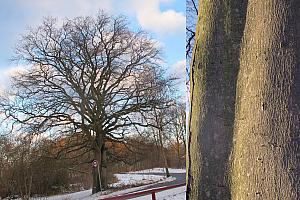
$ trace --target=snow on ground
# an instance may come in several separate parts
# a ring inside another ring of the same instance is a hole
[[[186,188],[187,187],[184,186],[180,187],[156,193],[156,200],[185,200],[186,198]],[[136,198],[132,198],[132,200],[147,200],[151,199],[151,195],[147,195],[147,196],[138,197]]]
[[[143,185],[152,183],[164,180],[166,177],[159,175],[141,174],[115,174],[115,176],[118,180],[118,182],[112,184],[109,186],[116,188],[114,187],[119,187],[131,185]]]
[[[131,174],[140,173],[165,173],[165,168],[155,168],[151,169],[147,169],[138,171],[131,172],[127,172]],[[169,172],[172,173],[186,173],[186,169],[177,169],[169,168]]]
[[[142,186],[140,187],[132,188],[112,193],[109,195],[101,195],[100,193],[94,194],[96,195],[91,195],[91,190],[88,190],[74,193],[70,194],[53,196],[49,197],[37,198],[33,198],[36,200],[85,200],[97,200],[101,197],[107,197],[125,193],[133,192],[137,190],[144,188],[148,186]],[[186,187],[184,186],[160,192],[156,193],[156,199],[159,200],[185,200],[186,198]],[[151,195],[147,195],[145,196],[138,197],[136,198],[131,199],[133,200],[147,200],[151,199]]]
[[[101,197],[103,198],[106,197],[110,197],[122,194],[135,192],[141,190],[145,189],[146,188],[155,184],[167,182],[170,182],[176,180],[176,178],[174,177],[169,177],[161,181],[155,183],[149,184],[143,186],[130,188],[128,189],[122,190],[115,192],[105,195],[102,195],[98,193],[92,196],[99,197],[97,198]],[[86,199],[89,200],[94,200],[92,199]]]
[[[103,194],[99,193],[92,195],[92,189],[73,193],[61,195],[57,195],[48,197],[44,197],[34,198],[34,200],[97,200],[101,197],[109,197],[126,193],[135,192],[135,191],[143,189],[157,183],[160,183],[173,181],[176,179],[173,177],[169,177],[161,181],[159,181],[155,183],[150,184],[138,187],[131,188],[111,193],[106,195],[101,195]]]
[[[129,173],[131,174],[115,174],[115,175],[118,180],[119,181],[115,183],[110,186],[117,187],[142,185],[144,185],[145,186],[135,187],[115,192],[108,194],[110,191],[108,191],[104,192],[108,195],[103,195],[99,193],[92,195],[92,189],[68,194],[58,195],[48,197],[44,197],[32,198],[35,200],[94,200],[99,199],[100,195],[102,197],[106,197],[132,192],[143,189],[154,184],[173,181],[177,178],[171,177],[166,178],[165,176],[161,175],[139,174]]]
[[[68,194],[58,195],[47,197],[42,197],[32,198],[35,200],[77,200],[86,199],[88,200],[92,193],[92,189],[88,190],[72,193]]]

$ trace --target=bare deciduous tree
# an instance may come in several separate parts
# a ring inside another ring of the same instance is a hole
[[[183,152],[180,151],[182,145],[182,143],[185,148],[186,146],[186,105],[181,103],[176,103],[172,108],[171,116],[171,121],[169,131],[173,133],[173,138],[174,136],[176,143],[175,141],[177,153],[177,158],[178,162],[177,167],[182,167],[181,157],[185,154],[185,151]]]
[[[142,125],[136,115],[148,110],[160,101],[159,96],[152,95],[158,90],[165,86],[166,80],[160,75],[160,65],[161,61],[160,50],[157,44],[143,32],[136,32],[129,30],[125,17],[112,17],[100,12],[95,18],[89,17],[81,17],[64,21],[62,25],[57,25],[56,20],[49,18],[44,20],[42,25],[32,30],[23,36],[16,50],[16,60],[31,67],[12,77],[13,85],[6,96],[2,96],[0,108],[6,114],[6,120],[13,120],[12,128],[30,134],[43,134],[54,137],[59,137],[78,134],[82,135],[76,146],[72,145],[72,151],[83,149],[87,149],[86,153],[93,152],[94,158],[100,162],[100,180],[97,169],[93,169],[93,193],[107,187],[106,172],[106,150],[105,143],[106,139],[115,140],[121,140],[126,133],[127,128],[133,125]]]

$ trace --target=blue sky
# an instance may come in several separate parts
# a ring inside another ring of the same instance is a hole
[[[117,15],[126,15],[130,21],[132,28],[135,29],[139,27],[146,31],[164,47],[164,57],[168,71],[185,79],[185,0],[0,0],[0,25],[1,29],[0,34],[0,89],[5,87],[8,81],[9,74],[18,69],[23,68],[8,60],[13,56],[13,50],[19,39],[21,34],[26,33],[27,27],[34,27],[40,24],[44,16],[52,16],[60,19],[91,15],[93,16],[101,9],[110,14]]]

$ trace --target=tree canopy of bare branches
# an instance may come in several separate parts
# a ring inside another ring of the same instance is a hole
[[[12,77],[13,85],[6,95],[1,97],[0,109],[6,114],[6,120],[12,120],[12,127],[16,130],[31,134],[43,134],[60,137],[72,134],[81,134],[82,138],[75,149],[85,148],[94,153],[94,158],[100,162],[101,181],[99,181],[97,170],[94,170],[94,185],[93,192],[100,191],[100,184],[104,188],[108,185],[105,179],[106,139],[117,140],[124,138],[127,128],[133,125],[142,125],[138,119],[137,114],[150,110],[152,106],[160,102],[159,96],[154,94],[168,83],[161,74],[161,51],[156,43],[144,32],[130,30],[125,17],[115,17],[109,16],[100,11],[96,17],[80,17],[70,20],[66,20],[60,26],[55,19],[49,18],[45,19],[41,25],[33,29],[23,36],[16,50],[16,60],[29,66],[26,70]]]

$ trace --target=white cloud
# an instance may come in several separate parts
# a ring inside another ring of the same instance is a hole
[[[130,0],[130,4],[134,10],[136,16],[139,23],[144,29],[152,31],[158,34],[172,33],[176,33],[180,32],[185,31],[185,17],[183,13],[177,12],[174,10],[168,9],[170,10],[161,11],[159,7],[161,3],[169,3],[172,1],[170,0]]]
[[[9,88],[11,84],[11,79],[10,81],[11,76],[18,74],[16,73],[24,72],[28,66],[22,65],[16,65],[18,66],[13,66],[6,68],[0,68],[0,78],[1,76],[0,83],[0,93],[3,93],[3,91],[9,89]]]
[[[173,9],[161,10],[160,7],[161,4],[171,4],[175,0],[122,0],[124,1],[116,0],[41,0],[26,0],[28,1],[17,0],[19,9],[25,10],[30,13],[25,17],[32,27],[40,23],[43,16],[53,16],[59,18],[57,19],[71,18],[79,16],[92,16],[100,10],[104,10],[106,12],[111,14],[130,13],[135,16],[139,24],[144,30],[151,31],[157,34],[176,34],[179,32],[184,35],[185,31],[185,17],[182,12],[178,12]]]
[[[7,89],[9,85],[10,81],[9,80],[8,69],[3,69],[5,70],[0,70],[0,77],[1,75],[0,84],[0,93],[3,94],[3,91]]]
[[[169,67],[168,72],[167,70],[168,75],[169,75],[175,78],[179,78],[175,82],[177,91],[179,95],[177,100],[180,102],[186,102],[187,98],[187,94],[186,77],[186,60],[182,60],[178,61]]]
[[[176,77],[177,79],[178,77],[181,81],[185,81],[186,79],[186,60],[184,59],[185,60],[181,60],[175,63],[170,67],[168,71],[169,73],[170,74]]]

